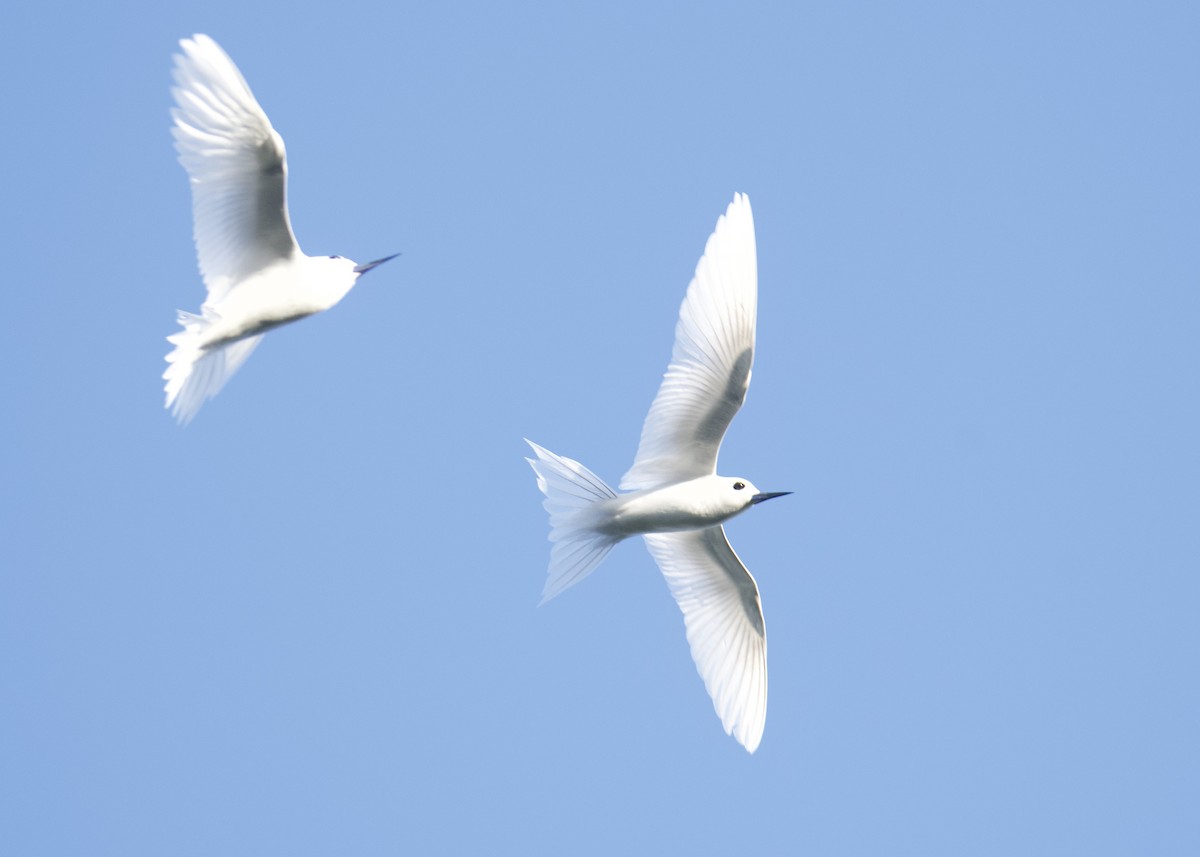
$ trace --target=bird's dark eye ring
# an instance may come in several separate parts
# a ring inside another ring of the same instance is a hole
[[[332,255],[328,257],[331,259],[340,259],[343,258],[338,255]]]
[[[733,488],[736,490],[743,490],[745,487],[745,483],[739,481],[734,483]]]

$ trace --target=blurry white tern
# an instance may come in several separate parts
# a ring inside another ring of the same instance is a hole
[[[181,423],[188,423],[206,400],[216,395],[269,330],[325,310],[340,302],[360,276],[393,256],[360,265],[339,256],[306,256],[299,248],[292,231],[286,204],[286,160],[284,144],[231,59],[210,37],[201,34],[181,41],[183,53],[175,55],[173,133],[179,157],[189,176],[193,196],[194,240],[207,294],[199,314],[180,311],[178,317],[183,330],[167,338],[176,348],[166,357],[166,404]]]

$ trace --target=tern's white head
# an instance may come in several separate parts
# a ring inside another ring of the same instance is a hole
[[[751,506],[772,498],[788,495],[793,492],[760,492],[750,481],[740,477],[724,477],[716,476],[715,478],[719,493],[724,495],[724,502],[729,504],[738,511],[743,511]]]
[[[656,495],[666,494],[668,507],[677,504],[701,519],[716,523],[742,513],[753,505],[792,492],[761,492],[746,478],[711,475],[702,477],[668,488],[655,491]]]
[[[351,289],[362,275],[399,254],[395,254],[362,265],[338,255],[309,257],[308,262],[313,287],[327,302],[330,307],[339,302]]]

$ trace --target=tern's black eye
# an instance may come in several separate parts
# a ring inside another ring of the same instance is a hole
[[[745,487],[745,483],[740,481],[734,483],[733,488],[736,490],[743,490]]]
[[[332,255],[328,257],[331,259],[341,259],[342,257],[338,255]]]

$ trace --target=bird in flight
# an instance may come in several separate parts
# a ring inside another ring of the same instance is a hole
[[[207,399],[214,397],[271,329],[331,308],[349,292],[360,276],[395,255],[364,264],[337,256],[307,256],[300,250],[292,231],[286,203],[287,164],[284,144],[231,59],[210,36],[199,34],[181,41],[182,53],[174,56],[173,135],[180,161],[188,174],[192,191],[195,246],[207,294],[199,313],[178,312],[182,330],[167,338],[175,347],[166,357],[166,405],[182,425],[190,421]]]
[[[765,628],[757,584],[728,542],[722,523],[759,503],[792,492],[760,492],[748,479],[716,475],[719,446],[749,387],[755,342],[757,295],[756,246],[751,208],[747,196],[737,193],[709,239],[681,307],[671,361],[644,424],[638,452],[617,493],[579,462],[557,455],[532,442],[532,466],[550,518],[552,551],[542,604],[579,582],[623,539],[642,534],[682,612],[691,653],[724,728],[752,754],[759,746],[765,725],[767,685]]]

